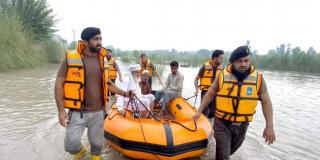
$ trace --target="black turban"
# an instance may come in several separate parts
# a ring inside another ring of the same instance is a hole
[[[251,54],[249,48],[246,46],[241,46],[239,47],[233,51],[229,59],[229,62],[232,62],[243,57],[245,57]]]
[[[101,34],[101,32],[99,28],[93,27],[88,27],[84,29],[81,34],[81,39],[84,40],[88,41],[93,37],[98,34]]]

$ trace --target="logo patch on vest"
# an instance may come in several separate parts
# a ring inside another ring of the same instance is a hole
[[[253,91],[252,87],[248,87],[247,90],[247,95],[252,95],[252,89]]]
[[[75,71],[71,73],[73,75],[71,76],[80,77],[80,72],[77,72]]]

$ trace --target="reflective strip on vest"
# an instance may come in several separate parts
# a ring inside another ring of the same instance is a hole
[[[83,65],[82,59],[75,58],[71,58],[66,61],[68,61],[68,65]]]
[[[204,69],[205,69],[201,78],[200,79],[200,84],[199,86],[200,90],[208,90],[215,79],[220,73],[223,67],[221,66],[223,65],[219,65],[215,70],[215,73],[213,73],[214,69],[213,69],[212,65],[207,62],[207,63],[204,64]]]

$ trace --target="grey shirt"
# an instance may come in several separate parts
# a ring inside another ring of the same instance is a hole
[[[182,91],[183,87],[184,76],[178,71],[174,76],[171,72],[168,76],[165,82],[164,86],[164,90],[170,90],[176,93],[180,96],[182,95]]]

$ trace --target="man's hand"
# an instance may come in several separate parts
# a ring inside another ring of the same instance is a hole
[[[165,85],[163,83],[160,79],[159,81],[160,85],[163,86]]]
[[[133,91],[131,89],[130,91],[125,93],[127,95],[125,96],[131,99],[134,98],[135,95]]]
[[[198,87],[197,89],[196,87],[196,93],[195,91],[194,95],[198,95],[199,91]]]
[[[59,112],[58,116],[60,125],[64,127],[67,127],[69,122],[69,120],[67,112],[64,110],[60,112]]]
[[[200,118],[201,114],[200,112],[196,112],[193,117],[193,120],[197,122],[198,119]]]
[[[275,139],[275,134],[273,128],[267,128],[267,127],[264,129],[263,136],[265,138],[265,142],[269,144],[271,144],[275,141],[276,137]]]

